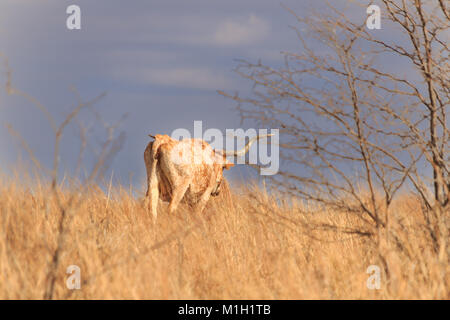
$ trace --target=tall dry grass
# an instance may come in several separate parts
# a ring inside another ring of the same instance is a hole
[[[432,248],[431,241],[425,229],[419,203],[412,196],[404,195],[393,206],[391,227],[402,246],[391,239],[386,239],[376,246],[372,237],[365,234],[364,227],[353,213],[335,212],[271,194],[258,187],[242,187],[213,199],[202,215],[192,213],[186,208],[180,208],[174,216],[168,216],[165,205],[161,205],[158,220],[155,226],[139,200],[130,195],[130,189],[118,185],[106,193],[95,186],[71,209],[56,276],[53,298],[62,299],[321,299],[449,299],[449,267]],[[18,179],[3,179],[0,185],[0,299],[40,299],[45,296],[47,271],[58,240],[58,224],[61,213],[50,191],[50,186],[43,182],[20,183]],[[66,286],[66,267],[74,264],[81,268],[81,290],[68,290]],[[365,270],[372,264],[379,265],[382,271],[380,290],[369,290],[365,284],[369,276]],[[63,202],[78,191],[60,187],[58,192]],[[384,258],[390,275],[386,274],[380,257]]]

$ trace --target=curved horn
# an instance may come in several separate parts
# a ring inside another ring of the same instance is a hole
[[[251,146],[256,140],[266,137],[272,136],[275,134],[266,134],[262,135],[258,135],[250,139],[250,140],[243,149],[242,149],[238,151],[231,151],[221,150],[222,153],[226,156],[232,156],[236,157],[244,155],[248,152]]]

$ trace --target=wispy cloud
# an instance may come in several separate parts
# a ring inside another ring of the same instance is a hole
[[[188,88],[195,89],[215,90],[218,89],[229,89],[231,86],[231,81],[219,71],[216,72],[212,69],[201,67],[197,68],[189,67],[176,67],[172,68],[169,67],[165,68],[146,68],[137,70],[133,68],[116,70],[112,73],[117,80],[123,80],[135,82],[142,84],[157,85]]]
[[[239,20],[228,19],[219,24],[213,38],[213,43],[226,46],[231,45],[247,45],[260,42],[269,36],[270,29],[270,25],[267,21],[252,14],[251,13],[245,21]]]
[[[214,16],[213,14],[183,14],[176,12],[164,17],[155,13],[144,14],[133,17],[133,20],[123,27],[123,32],[127,34],[133,34],[133,40],[142,43],[172,44],[179,45],[221,47],[226,46],[239,47],[250,47],[253,45],[263,43],[264,40],[268,39],[272,30],[270,22],[266,19],[252,13],[245,15]],[[105,28],[112,23],[112,17],[103,17],[101,23],[98,22],[100,28]]]

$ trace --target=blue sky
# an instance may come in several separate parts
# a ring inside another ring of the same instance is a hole
[[[193,120],[202,120],[204,128],[252,128],[252,123],[241,124],[234,102],[218,94],[216,90],[248,92],[252,84],[242,79],[231,70],[236,66],[235,59],[260,60],[275,67],[283,61],[280,51],[294,51],[298,49],[295,33],[288,25],[295,25],[295,18],[282,7],[281,3],[302,15],[312,9],[320,10],[323,1],[266,0],[226,1],[194,0],[158,1],[74,1],[50,0],[44,1],[0,0],[0,52],[7,56],[13,75],[13,85],[43,102],[60,122],[76,102],[76,97],[70,88],[74,86],[85,101],[104,92],[108,95],[95,105],[106,122],[115,123],[124,114],[129,114],[120,128],[126,135],[126,142],[110,167],[116,178],[127,184],[131,175],[134,184],[138,186],[144,181],[145,171],[142,156],[148,140],[147,133],[170,133],[177,128],[193,129]],[[27,155],[6,130],[4,124],[9,123],[27,140],[41,162],[49,167],[52,157],[53,137],[45,117],[21,97],[5,95],[4,85],[0,93],[0,167],[4,171],[16,162],[18,154]],[[69,172],[76,162],[79,145],[77,126],[68,127],[63,140],[62,163]],[[67,30],[66,25],[66,7],[74,3],[81,7],[82,30]],[[95,116],[87,111],[80,115],[80,122],[89,127],[95,125]],[[93,153],[103,137],[93,130],[90,143]],[[232,177],[238,178],[247,174],[244,165],[233,169]],[[348,14],[356,14],[364,22],[365,9],[354,8]],[[2,64],[0,79],[3,86],[5,79],[5,71]]]

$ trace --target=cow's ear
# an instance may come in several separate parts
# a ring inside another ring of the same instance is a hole
[[[223,166],[225,170],[226,168],[228,171],[229,168],[234,166],[234,164],[232,163],[227,163]]]

